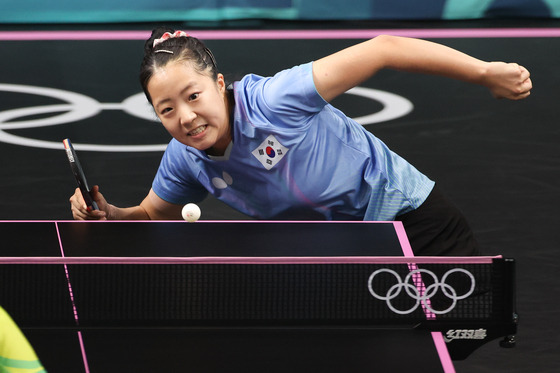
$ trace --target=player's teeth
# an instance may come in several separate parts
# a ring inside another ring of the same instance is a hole
[[[194,130],[190,133],[193,136],[195,136],[202,132],[206,127],[207,126],[202,126]]]

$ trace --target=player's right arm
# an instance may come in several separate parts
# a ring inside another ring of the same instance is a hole
[[[318,60],[313,63],[313,75],[316,88],[319,93],[326,101],[330,101],[347,90],[358,85],[373,76],[381,69],[391,69],[409,72],[436,75],[455,79],[487,87],[496,98],[520,99],[526,98],[530,93],[532,86],[529,70],[515,63],[491,62],[483,61],[454,49],[440,44],[424,40],[386,35],[381,35],[370,40],[357,44]]]
[[[92,197],[99,207],[99,210],[88,211],[85,203],[79,189],[76,189],[74,195],[70,198],[71,208],[74,219],[79,220],[180,220],[182,206],[170,203],[162,199],[151,190],[141,204],[136,206],[124,208],[118,207],[108,203],[104,197],[99,191],[99,186],[94,186],[91,191]]]

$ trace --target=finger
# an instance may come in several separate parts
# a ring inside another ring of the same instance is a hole
[[[524,67],[523,66],[519,66],[519,71],[520,69],[521,76],[520,76],[522,81],[526,81],[530,76],[530,72]]]
[[[87,219],[87,215],[82,211],[81,210],[76,208],[73,205],[71,209],[71,210],[73,218],[76,220],[85,220]]]
[[[532,82],[530,78],[526,78],[521,84],[519,90],[519,95],[525,97],[529,94],[532,88]]]
[[[533,89],[532,88],[532,80],[529,78],[528,78],[524,81],[523,85],[529,90]]]
[[[510,100],[511,99],[514,100],[518,100],[523,99],[527,97],[531,94],[530,90],[528,91],[511,96]]]
[[[91,188],[90,193],[90,194],[95,195],[99,193],[99,186],[97,185],[95,185]]]
[[[94,185],[91,190],[90,193],[90,194],[92,198],[97,204],[100,209],[106,204],[106,201],[104,199],[103,194],[99,191],[99,187],[98,185]]]
[[[107,220],[105,212],[101,211],[94,211],[88,212],[87,210],[79,209],[78,210],[74,209],[72,210],[74,218],[78,220]]]
[[[89,214],[93,219],[100,220],[105,220],[106,218],[106,212],[101,210],[94,210],[89,213]]]
[[[79,188],[76,188],[75,191],[74,195],[70,197],[70,202],[77,205],[81,205],[85,204],[83,197]]]

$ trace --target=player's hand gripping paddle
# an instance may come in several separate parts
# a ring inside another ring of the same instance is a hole
[[[90,189],[87,182],[85,175],[79,161],[76,153],[69,139],[64,139],[63,142],[70,165],[70,166],[87,207],[88,211],[95,210],[99,209],[96,203],[92,198],[90,193]]]

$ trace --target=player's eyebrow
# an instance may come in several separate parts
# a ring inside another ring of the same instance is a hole
[[[169,96],[158,101],[154,106],[156,109],[161,105],[169,102],[173,100]],[[192,88],[195,84],[195,82],[191,82],[193,81],[189,82],[188,82],[185,87],[181,90],[179,94],[182,95],[188,90]]]

